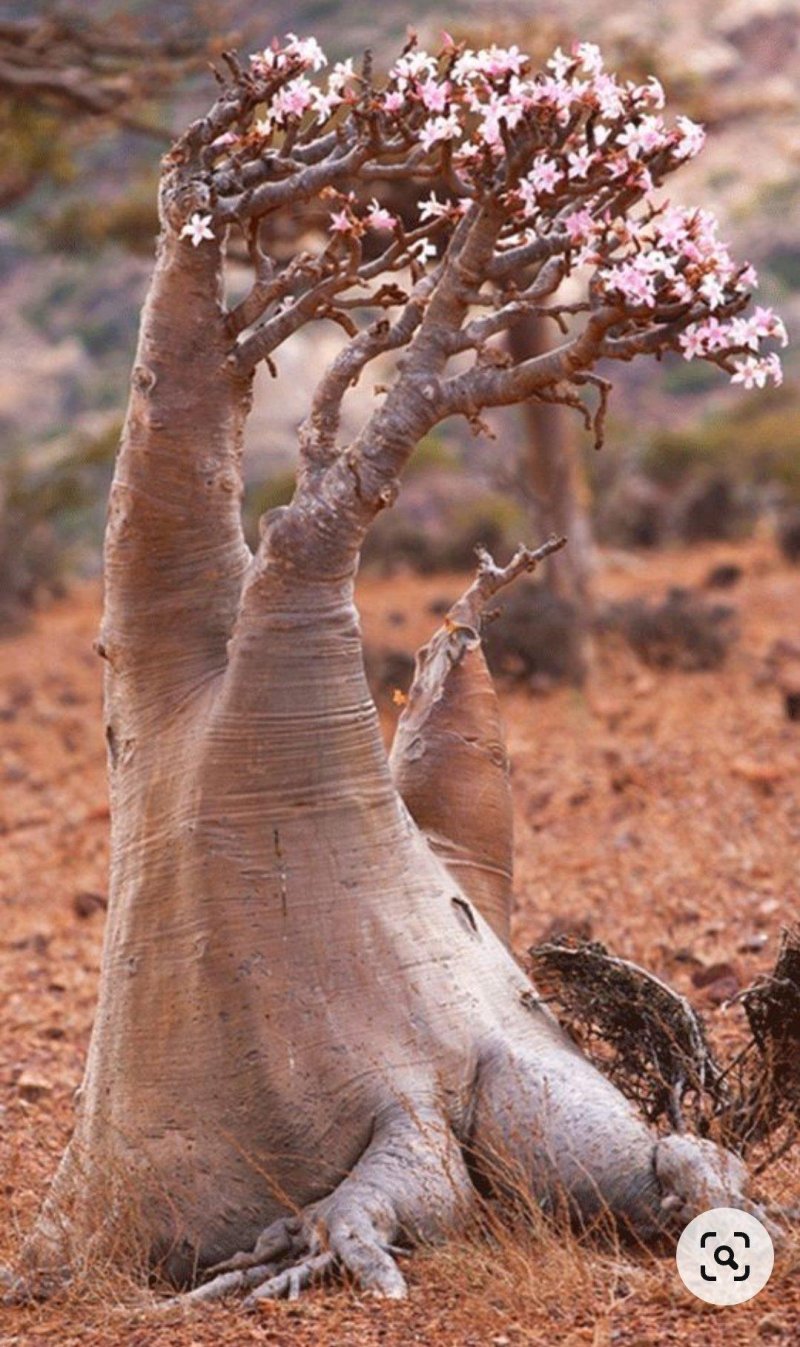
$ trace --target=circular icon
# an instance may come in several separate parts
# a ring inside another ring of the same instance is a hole
[[[709,1210],[694,1218],[681,1233],[676,1252],[678,1271],[685,1285],[695,1296],[708,1303],[723,1306],[739,1304],[751,1299],[763,1289],[773,1272],[774,1248],[769,1232],[755,1216],[736,1208],[722,1207]]]

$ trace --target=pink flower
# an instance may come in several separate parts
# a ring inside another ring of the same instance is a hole
[[[353,230],[355,222],[350,215],[347,209],[345,208],[341,210],[330,214],[331,223],[329,227],[331,232],[349,233]]]
[[[779,340],[783,348],[788,345],[788,334],[784,323],[771,309],[757,305],[750,321],[759,337],[773,337]]]
[[[212,219],[212,214],[202,215],[198,212],[194,212],[190,219],[182,228],[179,237],[186,237],[190,239],[193,247],[197,247],[205,240],[211,240],[216,237],[210,227]]]
[[[327,57],[317,41],[312,37],[304,39],[300,39],[294,34],[289,33],[287,37],[287,41],[285,49],[287,55],[295,57],[302,61],[306,67],[311,67],[314,71],[318,71],[327,65]]]
[[[732,325],[727,326],[720,323],[718,319],[712,316],[697,328],[704,341],[707,351],[713,351],[725,349],[732,344],[738,344],[733,339],[734,334]]]
[[[301,116],[310,105],[312,101],[312,87],[307,79],[301,76],[292,81],[277,92],[272,107],[276,115],[282,118],[289,116]]]
[[[605,274],[607,288],[616,290],[635,305],[653,306],[655,302],[655,285],[653,277],[649,275],[634,261],[623,263]]]
[[[590,236],[596,226],[592,216],[587,210],[583,209],[571,213],[563,222],[572,243],[581,242]]]
[[[557,183],[562,180],[563,174],[554,160],[540,156],[534,162],[525,180],[529,183],[536,193],[549,193],[553,191]]]
[[[499,48],[493,44],[488,53],[488,72],[493,76],[508,74],[520,75],[525,62],[525,58],[516,45],[506,48]]]
[[[594,161],[594,154],[586,147],[582,147],[577,150],[568,154],[569,174],[569,179],[582,178],[586,178],[591,167]]]
[[[396,90],[386,92],[383,96],[383,104],[384,110],[390,113],[395,113],[399,111],[404,107],[406,100],[404,94]]]
[[[601,114],[610,120],[614,120],[622,114],[624,107],[622,92],[616,78],[613,74],[601,73],[594,78],[592,85],[592,91],[597,101]]]
[[[748,262],[740,271],[738,277],[738,286],[749,289],[756,287],[758,283],[758,275],[755,268]]]
[[[630,157],[635,158],[644,153],[650,153],[662,147],[666,142],[663,123],[661,118],[648,115],[643,117],[637,126],[632,124],[623,130],[617,138],[616,143],[626,149]]]
[[[565,125],[569,120],[575,98],[575,93],[571,86],[555,78],[548,78],[535,85],[535,101],[548,103],[556,109],[556,119],[560,125]]]
[[[429,151],[433,145],[442,140],[451,140],[461,135],[461,128],[456,113],[452,112],[447,116],[441,116],[430,118],[423,126],[419,134],[419,142],[424,150]]]
[[[432,112],[444,112],[450,91],[449,83],[445,82],[440,84],[432,78],[420,86],[419,93],[425,107]]]
[[[679,250],[687,235],[687,226],[685,214],[681,209],[669,207],[654,221],[654,230],[662,246]]]
[[[683,353],[683,358],[688,361],[694,358],[704,356],[707,350],[703,331],[699,325],[693,324],[683,333],[679,336],[678,341]]]
[[[695,157],[703,148],[705,141],[705,132],[703,127],[686,116],[679,116],[675,119],[678,130],[678,137],[675,152],[677,158],[682,159]]]
[[[731,376],[731,383],[740,383],[747,391],[754,387],[763,388],[769,376],[772,371],[766,360],[759,360],[751,356],[742,361],[734,362],[735,373]],[[779,376],[782,377],[782,370]]]
[[[397,222],[396,217],[380,205],[375,197],[369,202],[369,212],[365,218],[365,223],[370,227],[377,230],[390,230],[394,228]]]

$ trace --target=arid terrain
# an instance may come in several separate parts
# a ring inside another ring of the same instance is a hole
[[[559,930],[589,934],[668,979],[706,1013],[716,1041],[731,1046],[743,1035],[743,1016],[729,998],[772,965],[782,924],[798,916],[799,772],[800,724],[786,715],[785,696],[800,675],[800,572],[780,561],[771,541],[760,540],[738,547],[711,545],[646,557],[605,558],[598,584],[603,597],[660,596],[672,585],[702,586],[712,567],[726,561],[742,567],[741,580],[724,598],[737,607],[740,636],[722,671],[691,673],[645,669],[625,647],[602,645],[588,691],[559,690],[539,697],[519,688],[503,694],[513,766],[517,827],[517,951]],[[105,906],[108,821],[100,708],[101,666],[92,649],[101,598],[90,585],[36,615],[28,631],[3,643],[0,670],[0,896],[4,916],[0,933],[0,1172],[5,1216],[0,1224],[0,1261],[8,1260],[37,1207],[67,1136],[92,1018]],[[169,1321],[153,1318],[151,1296],[114,1273],[98,1270],[91,1282],[49,1305],[0,1312],[0,1344],[126,1344],[132,1347],[233,1347],[243,1343],[428,1345],[607,1344],[791,1344],[800,1340],[800,1242],[790,1234],[768,1287],[747,1305],[720,1310],[694,1300],[679,1281],[673,1259],[627,1249],[602,1249],[545,1231],[506,1233],[499,1226],[492,1238],[416,1254],[408,1263],[412,1297],[404,1304],[383,1304],[344,1290],[316,1290],[298,1303],[267,1305],[253,1318],[233,1304]],[[363,579],[360,596],[367,638],[372,644],[411,649],[431,632],[437,601],[458,594],[462,577]],[[756,1182],[760,1193],[785,1203],[800,1203],[800,1154],[777,1161]],[[396,714],[387,698],[387,733]]]

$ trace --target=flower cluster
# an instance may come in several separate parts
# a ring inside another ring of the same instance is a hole
[[[309,111],[320,125],[329,120],[339,105],[344,101],[348,84],[356,78],[352,60],[336,63],[328,76],[325,89],[313,83],[303,72],[311,69],[315,74],[328,65],[327,57],[315,38],[301,39],[291,33],[282,47],[276,43],[250,57],[252,73],[265,78],[278,77],[278,86],[270,104],[267,115],[254,125],[260,137],[267,138],[285,129],[293,119],[302,119]]]
[[[563,273],[590,267],[589,290],[640,332],[649,324],[668,331],[665,341],[687,358],[711,359],[747,388],[782,379],[779,356],[759,354],[763,339],[787,344],[784,325],[770,310],[759,309],[749,318],[740,316],[756,278],[752,267],[735,265],[711,212],[661,204],[651,195],[665,176],[702,150],[704,128],[682,115],[671,126],[663,119],[664,90],[653,76],[641,85],[606,71],[599,47],[586,41],[555,51],[542,72],[532,73],[529,60],[516,46],[471,50],[448,40],[436,56],[411,42],[390,69],[381,88],[356,73],[350,60],[331,67],[316,40],[291,34],[282,46],[276,43],[251,57],[252,74],[265,83],[264,111],[246,132],[228,132],[213,144],[219,156],[234,158],[281,147],[288,132],[310,137],[342,109],[379,144],[395,146],[395,155],[408,155],[408,179],[440,177],[449,195],[443,200],[434,191],[418,206],[419,226],[408,238],[399,219],[374,198],[366,202],[332,189],[337,208],[328,213],[332,236],[359,240],[367,230],[393,235],[394,260],[405,246],[404,258],[424,267],[440,250],[424,233],[434,229],[444,239],[473,201],[497,200],[506,214],[497,236],[497,254],[522,253],[543,238],[563,262]],[[181,233],[196,247],[212,236],[212,217],[194,214]],[[309,78],[325,70],[321,83]]]

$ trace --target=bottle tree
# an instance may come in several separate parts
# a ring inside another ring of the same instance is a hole
[[[142,326],[108,516],[102,632],[112,819],[110,898],[98,1007],[73,1135],[24,1256],[29,1287],[43,1287],[94,1257],[135,1247],[184,1287],[215,1266],[219,1274],[190,1294],[205,1297],[244,1287],[255,1297],[293,1289],[337,1266],[384,1295],[405,1291],[392,1247],[445,1234],[500,1163],[545,1206],[564,1201],[583,1220],[605,1209],[646,1239],[699,1208],[745,1201],[742,1163],[707,1140],[657,1136],[559,1027],[510,953],[511,829],[507,755],[480,639],[483,609],[501,587],[561,544],[556,538],[500,567],[482,554],[476,577],[424,650],[388,757],[365,679],[353,584],[362,540],[377,514],[395,501],[404,467],[420,439],[449,416],[480,426],[483,409],[528,399],[578,410],[601,441],[610,363],[675,350],[712,363],[745,387],[780,379],[779,358],[760,343],[785,337],[779,318],[762,307],[746,314],[754,272],[733,262],[708,211],[667,203],[658,188],[703,145],[703,130],[684,117],[665,123],[659,83],[620,82],[589,43],[556,53],[539,74],[516,48],[469,50],[448,41],[436,56],[410,43],[382,81],[346,62],[329,70],[316,40],[291,37],[240,63],[231,56],[215,105],[178,140],[162,164],[158,253]],[[279,376],[281,343],[319,320],[340,324],[343,346],[308,398],[292,503],[265,516],[255,554],[242,535],[240,459],[254,373],[262,362]],[[342,401],[381,356],[373,411],[349,443],[339,437]],[[401,181],[422,188],[418,227],[407,229],[381,202],[381,185]],[[264,249],[265,230],[280,212],[294,217],[304,247],[279,262]],[[226,248],[245,239],[253,283],[234,303],[225,299]],[[551,346],[519,360],[505,334],[532,318],[550,323]],[[581,298],[558,299],[565,278],[579,277]]]

